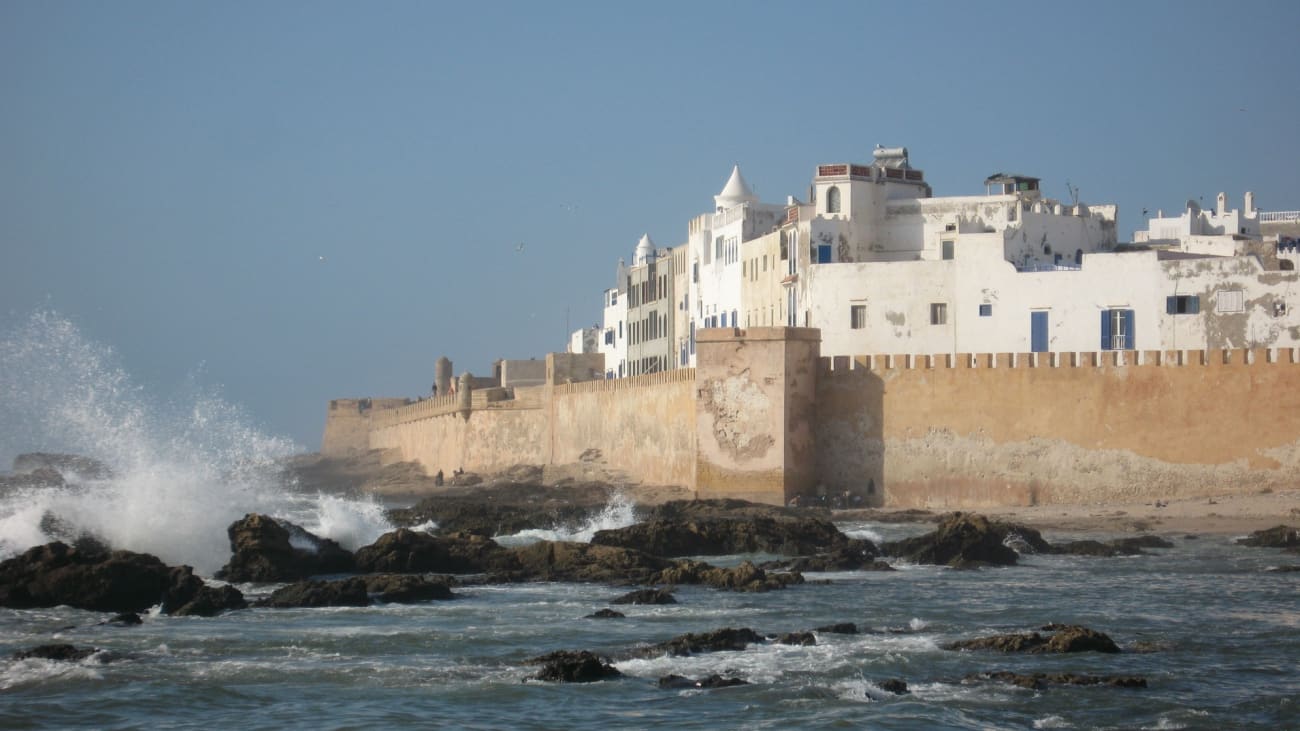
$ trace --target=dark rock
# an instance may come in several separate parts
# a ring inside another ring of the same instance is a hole
[[[143,623],[141,618],[137,613],[131,612],[127,612],[117,614],[104,622],[100,623],[102,625],[109,625],[126,627],[129,626],[137,626]]]
[[[658,687],[668,689],[712,689],[748,685],[748,681],[734,677],[728,678],[715,674],[696,680],[673,674],[662,677],[658,680]]]
[[[662,589],[644,589],[631,592],[612,600],[611,604],[653,605],[676,604],[677,600],[670,591]]]
[[[1106,634],[1084,627],[1075,625],[1046,625],[1043,630],[1055,633],[1046,637],[1038,632],[1008,634],[951,642],[943,648],[950,650],[991,650],[1003,652],[1058,653],[1089,652],[1117,653],[1121,650]]]
[[[1044,690],[1053,685],[1100,685],[1127,688],[1147,688],[1146,678],[1139,676],[1104,676],[1067,673],[1044,673],[1024,674],[1007,671],[990,671],[966,676],[965,681],[990,680],[1012,684],[1024,688],[1035,690]]]
[[[240,591],[229,585],[214,587],[204,585],[199,587],[181,604],[171,613],[177,616],[200,616],[209,617],[230,610],[242,609],[247,607],[247,602]]]
[[[110,552],[98,547],[80,551],[59,541],[30,549],[21,555],[0,563],[0,605],[15,608],[49,607],[63,605],[103,612],[140,612],[161,603],[163,613],[172,613],[194,599],[205,585],[188,566],[169,567],[152,555],[123,551]]]
[[[788,633],[783,633],[776,636],[776,641],[778,644],[803,646],[813,646],[817,644],[815,636],[812,632],[792,632]]]
[[[783,573],[769,573],[747,561],[733,568],[718,568],[706,563],[684,560],[657,573],[645,583],[674,585],[683,584],[689,585],[701,584],[727,590],[760,592],[784,588],[789,585],[804,583],[804,577],[797,572]]]
[[[27,473],[23,473],[6,476],[0,476],[0,489],[51,488],[58,488],[66,486],[63,475],[57,471],[49,468],[41,467]]]
[[[532,468],[509,471],[503,483],[473,489],[452,488],[420,501],[410,508],[389,510],[388,518],[395,526],[410,527],[432,521],[439,527],[434,531],[438,535],[472,530],[487,536],[515,534],[527,529],[551,529],[561,526],[578,526],[604,508],[613,490],[611,486],[586,484],[567,487],[541,485]]]
[[[617,529],[598,531],[591,540],[593,544],[634,548],[658,556],[672,557],[706,555],[727,555],[751,553],[772,553],[794,556],[823,552],[844,545],[849,539],[828,521],[804,516],[758,517],[702,517],[685,520],[677,519],[655,520]]]
[[[461,532],[443,536],[435,536],[419,531],[400,529],[381,536],[374,544],[360,548],[356,553],[357,569],[366,572],[410,573],[441,573],[450,574],[481,573],[493,570],[508,570],[514,567],[508,551],[486,536],[477,533]]]
[[[232,555],[230,561],[217,572],[216,577],[227,581],[262,582],[280,582],[297,580],[320,574],[345,573],[355,570],[354,556],[333,540],[320,538],[294,524],[253,513],[231,524],[228,529]]]
[[[1043,648],[1036,652],[1057,653],[1091,652],[1119,653],[1120,649],[1108,635],[1083,626],[1050,624],[1042,630],[1055,632]]]
[[[1053,544],[1049,552],[1054,554],[1103,557],[1143,555],[1143,548],[1172,548],[1173,544],[1167,540],[1155,535],[1138,536],[1113,539],[1104,543],[1093,540],[1085,540]]]
[[[367,591],[375,600],[386,603],[409,603],[453,599],[455,596],[446,580],[411,574],[372,574],[363,577]]]
[[[835,634],[858,634],[858,629],[856,623],[835,623],[837,624],[826,625],[814,628],[813,632]]]
[[[278,589],[269,597],[259,602],[256,606],[276,608],[321,607],[347,606],[360,607],[369,605],[370,601],[365,580],[359,576],[346,579],[331,581],[300,581]]]
[[[1019,554],[1005,544],[1009,535],[1014,534],[1015,540],[1043,552],[1050,550],[1050,546],[1036,530],[1024,526],[991,521],[986,516],[958,512],[945,517],[933,532],[924,535],[883,544],[880,548],[885,555],[901,557],[914,563],[946,565],[957,568],[973,568],[991,565],[1015,565]]]
[[[591,682],[620,677],[621,673],[604,659],[588,651],[573,652],[569,651],[557,651],[529,660],[529,664],[543,665],[541,671],[534,677],[539,680],[558,682]]]
[[[655,657],[663,655],[684,656],[706,652],[744,650],[749,644],[760,643],[765,640],[762,636],[748,628],[724,628],[704,633],[690,633],[678,636],[664,642],[634,650],[633,657]]]
[[[763,569],[781,569],[799,572],[854,571],[894,571],[893,567],[887,563],[876,559],[878,549],[872,542],[862,539],[848,539],[845,544],[830,551],[810,556],[802,556],[789,560],[769,562],[762,564]]]
[[[585,618],[607,619],[618,618],[625,618],[624,614],[615,610],[604,608],[584,617]]]
[[[877,687],[887,692],[897,695],[903,695],[911,693],[905,681],[898,679],[889,679],[875,683]]]
[[[693,685],[697,688],[710,689],[740,686],[749,684],[749,682],[736,677],[727,678],[717,674],[712,674],[705,678],[694,681]]]
[[[1300,547],[1300,533],[1296,528],[1284,525],[1279,525],[1272,528],[1253,532],[1249,537],[1237,540],[1236,544],[1254,547],[1281,548],[1289,548]]]
[[[658,573],[675,565],[673,561],[630,549],[573,542],[542,542],[516,548],[511,551],[517,577],[525,580],[592,582],[651,585],[669,583],[654,578]]]
[[[1052,552],[1056,554],[1097,557],[1112,557],[1120,555],[1120,551],[1114,546],[1090,539],[1054,544]]]
[[[54,453],[43,453],[37,452],[21,454],[14,458],[12,471],[17,474],[36,474],[39,470],[58,473],[60,485],[68,477],[99,480],[112,478],[113,472],[105,463],[92,458],[78,455]]]
[[[50,644],[38,646],[27,650],[16,651],[12,656],[13,660],[38,659],[67,662],[79,662],[99,652],[98,648],[89,647],[85,648],[79,648],[69,644]]]
[[[1300,572],[1300,565],[1286,565],[1274,566],[1266,568],[1265,571],[1272,573],[1289,573]]]

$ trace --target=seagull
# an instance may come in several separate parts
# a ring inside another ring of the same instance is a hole
[[[326,260],[326,256],[322,255],[318,257],[319,262],[324,263]]]
[[[524,250],[525,244],[524,242],[520,242],[516,247],[516,252],[521,252]]]

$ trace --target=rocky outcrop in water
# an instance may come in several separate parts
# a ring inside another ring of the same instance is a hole
[[[357,550],[355,560],[357,569],[364,572],[464,574],[508,570],[514,566],[510,552],[485,535],[463,531],[443,536],[434,536],[421,531],[399,529],[382,535],[375,543]]]
[[[1075,625],[1062,625],[1050,624],[1041,629],[1053,633],[1045,636],[1039,632],[1006,634],[956,641],[943,646],[947,650],[989,650],[1007,653],[1016,652],[1041,653],[1065,653],[1086,652],[1119,653],[1120,649],[1109,636],[1086,627]]]
[[[608,663],[606,659],[587,651],[558,651],[530,659],[528,663],[542,666],[541,671],[533,678],[544,681],[577,683],[593,682],[621,677],[622,673]]]
[[[1093,540],[1083,540],[1052,544],[1049,553],[1064,555],[1107,557],[1144,555],[1143,548],[1172,548],[1174,544],[1167,540],[1153,535],[1138,536],[1119,538],[1104,542]]]
[[[656,573],[675,565],[671,560],[629,549],[572,542],[542,542],[519,547],[511,551],[515,564],[513,576],[518,580],[594,582],[620,584],[657,584],[668,583],[654,580]]]
[[[339,607],[361,607],[368,606],[370,602],[365,580],[359,576],[346,579],[331,581],[299,581],[276,590],[267,598],[257,603],[258,607],[283,608]]]
[[[676,604],[677,600],[671,592],[663,589],[643,589],[633,591],[611,600],[611,604],[654,605]]]
[[[1246,538],[1237,540],[1237,544],[1254,547],[1279,548],[1285,549],[1289,552],[1300,552],[1300,532],[1296,528],[1284,525],[1279,525],[1272,528],[1256,531]]]
[[[825,625],[814,628],[813,632],[835,634],[858,634],[858,628],[856,623],[837,623],[829,625]]]
[[[113,476],[112,470],[104,463],[96,459],[79,455],[56,453],[35,452],[21,454],[14,458],[12,470],[16,475],[33,474],[40,472],[52,472],[58,474],[60,483],[68,479],[91,479],[95,480],[108,479]]]
[[[700,584],[731,591],[761,592],[784,588],[790,585],[804,583],[804,577],[797,572],[783,573],[767,572],[747,561],[735,567],[723,568],[700,562],[685,560],[679,561],[655,574],[646,583],[667,585]]]
[[[901,679],[889,679],[880,681],[875,684],[880,689],[895,695],[906,695],[911,693],[906,682]]]
[[[352,572],[355,568],[354,556],[333,540],[321,538],[287,521],[281,521],[253,512],[229,525],[228,532],[232,554],[230,561],[217,572],[216,578],[234,582],[280,582],[293,581],[321,574]]]
[[[39,468],[28,473],[17,474],[9,476],[0,476],[0,491],[12,489],[43,488],[55,488],[64,487],[66,483],[61,473],[49,468]]]
[[[656,520],[616,529],[599,531],[591,538],[593,544],[634,548],[656,555],[668,557],[768,553],[795,556],[818,553],[839,547],[847,543],[847,537],[828,521],[803,516],[759,517],[723,517]]]
[[[765,569],[784,570],[799,572],[853,571],[890,571],[895,570],[889,564],[876,558],[878,549],[871,541],[863,539],[847,539],[847,543],[831,551],[808,556],[803,556],[788,560],[765,562],[760,566]]]
[[[79,647],[69,644],[47,644],[28,649],[15,652],[12,656],[13,660],[39,659],[64,662],[78,662],[84,660],[101,652],[99,648],[89,647]]]
[[[704,633],[687,633],[663,642],[633,650],[630,654],[634,657],[685,656],[702,653],[722,651],[738,651],[746,649],[749,645],[764,642],[764,637],[751,629],[747,628],[724,628]]]
[[[446,577],[432,577],[409,574],[373,574],[362,577],[367,591],[375,601],[386,603],[409,603],[452,599],[456,597],[451,589],[450,583]]]
[[[805,631],[801,632],[791,632],[778,634],[775,638],[776,644],[803,646],[814,646],[817,644],[815,636],[812,632]]]
[[[235,589],[207,587],[188,566],[170,567],[154,556],[127,551],[79,550],[58,541],[30,549],[21,555],[0,563],[0,606],[19,608],[49,607],[61,605],[104,612],[140,612],[160,603],[166,614],[213,613],[243,606],[243,596]]]
[[[1092,675],[1069,673],[1039,673],[1025,674],[1008,671],[989,671],[966,676],[962,682],[988,680],[1006,683],[1031,690],[1044,690],[1055,685],[1068,685],[1083,686],[1098,685],[1122,688],[1148,688],[1147,680],[1140,676]]]
[[[471,489],[450,488],[433,497],[425,498],[409,508],[389,510],[388,517],[394,526],[407,527],[421,525],[431,521],[437,524],[436,534],[470,531],[490,536],[509,535],[523,531],[581,525],[605,507],[614,490],[613,486],[593,484],[544,486],[540,483],[540,473],[526,466],[508,471],[498,483]],[[449,478],[454,483],[464,480],[465,475]]]
[[[947,516],[939,523],[935,531],[919,536],[882,544],[881,550],[885,555],[902,558],[914,563],[945,565],[957,568],[976,568],[984,566],[1007,566],[1016,564],[1020,554],[1006,544],[1011,541],[1038,552],[1050,552],[1051,548],[1037,530],[1020,525],[991,521],[983,515],[957,512]]]
[[[604,608],[584,617],[584,618],[599,619],[608,619],[625,618],[626,615],[620,612],[608,608]]]
[[[749,685],[749,682],[737,677],[725,677],[718,674],[713,674],[701,679],[695,680],[679,675],[672,674],[661,677],[657,682],[657,687],[665,689],[711,689]]]

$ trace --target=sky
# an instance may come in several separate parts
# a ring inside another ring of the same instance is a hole
[[[903,3],[619,2],[104,2],[0,0],[0,333],[42,311],[54,310],[109,347],[143,389],[164,393],[197,379],[244,408],[259,428],[317,450],[329,398],[425,394],[438,356],[451,357],[456,372],[488,373],[497,358],[529,358],[564,349],[568,332],[601,319],[601,294],[644,232],[663,248],[685,242],[689,218],[708,211],[735,163],[765,203],[805,196],[817,163],[868,162],[874,146],[906,146],[938,196],[983,194],[985,177],[1000,170],[1035,175],[1050,198],[1119,204],[1121,242],[1144,226],[1141,210],[1179,212],[1187,201],[1226,193],[1233,208],[1250,189],[1262,210],[1300,210],[1300,2]]]

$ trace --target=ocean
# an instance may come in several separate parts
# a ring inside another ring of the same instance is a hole
[[[1014,567],[970,571],[896,564],[897,572],[806,573],[809,583],[758,595],[680,586],[675,606],[619,606],[623,619],[587,619],[627,588],[601,585],[545,583],[461,587],[452,601],[342,609],[246,609],[211,618],[147,615],[138,627],[102,625],[109,615],[66,608],[0,611],[0,729],[267,728],[359,729],[391,726],[482,729],[739,728],[1020,729],[1300,729],[1300,574],[1268,571],[1297,561],[1273,550],[1241,547],[1227,535],[1169,536],[1175,547],[1124,558],[1027,555]],[[355,549],[389,529],[378,502],[302,492],[280,482],[269,466],[294,446],[256,431],[238,409],[202,391],[189,401],[158,404],[113,363],[110,350],[86,341],[64,320],[45,314],[2,342],[0,374],[6,421],[0,453],[31,442],[105,459],[115,476],[64,489],[13,490],[0,496],[0,559],[50,539],[47,515],[56,515],[63,530],[94,532],[120,548],[147,551],[210,576],[229,556],[225,526],[250,510],[284,517]],[[1049,623],[1082,624],[1110,635],[1121,654],[1026,655],[942,649],[950,641],[1039,628]],[[855,622],[858,634],[817,633],[815,646],[763,642],[741,651],[628,659],[628,651],[686,633],[738,626],[773,634]],[[528,659],[555,650],[588,650],[610,656],[623,677],[590,684],[541,683]],[[1148,687],[1054,686],[1035,691],[974,676],[997,671],[1143,676]],[[617,501],[589,524],[498,538],[510,544],[546,539],[587,540],[595,528],[630,524],[631,507]],[[12,658],[14,651],[56,642],[104,650],[78,663]],[[743,679],[748,685],[707,690],[659,688],[658,679],[671,673],[696,679],[714,674]],[[846,533],[879,541],[925,532],[930,526],[844,523]],[[876,685],[891,678],[905,681],[910,692],[897,696]],[[717,565],[770,556],[705,557]],[[253,600],[274,587],[237,585]],[[1110,536],[1047,534],[1049,541]]]

